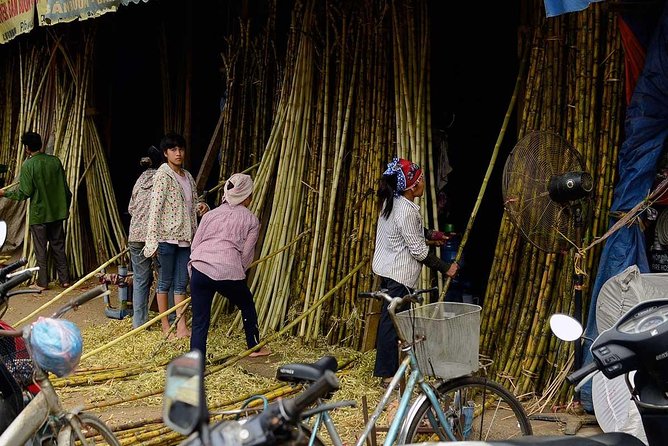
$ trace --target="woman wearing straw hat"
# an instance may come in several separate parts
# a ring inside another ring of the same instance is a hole
[[[250,176],[238,173],[231,176],[224,185],[224,198],[220,206],[204,215],[192,243],[192,250],[190,258],[192,309],[192,325],[191,350],[199,349],[206,359],[206,345],[210,321],[212,301],[216,292],[226,297],[241,311],[247,346],[250,350],[259,343],[259,333],[256,310],[254,305],[253,296],[246,282],[246,272],[253,259],[259,231],[259,220],[248,208],[252,200],[253,182]],[[266,356],[272,352],[264,347],[249,356]]]
[[[423,265],[433,268],[450,277],[454,277],[458,270],[458,264],[445,262],[429,251],[425,237],[434,240],[444,241],[444,234],[433,231],[425,230],[418,206],[413,200],[423,195],[425,187],[423,170],[416,164],[406,159],[395,158],[388,165],[380,181],[377,197],[382,210],[377,223],[376,241],[372,269],[381,278],[381,288],[386,289],[389,295],[395,297],[403,297],[415,288]],[[380,321],[378,326],[376,345],[377,350],[374,375],[383,378],[383,386],[387,384],[398,368],[397,335],[387,310],[387,302],[383,302]]]

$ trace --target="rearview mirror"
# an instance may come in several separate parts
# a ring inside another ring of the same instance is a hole
[[[0,220],[0,250],[4,244],[6,240],[7,234],[7,225],[5,221]]]
[[[175,431],[184,435],[188,435],[195,431],[202,423],[208,422],[208,414],[204,397],[203,374],[203,356],[197,349],[176,358],[170,362],[167,368],[166,384],[163,399],[163,419],[166,425]]]
[[[549,323],[552,331],[559,339],[566,341],[574,341],[580,338],[584,332],[581,324],[571,316],[564,314],[555,314],[550,317]]]

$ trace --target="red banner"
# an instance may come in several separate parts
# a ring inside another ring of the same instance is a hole
[[[31,31],[34,26],[34,18],[35,0],[0,0],[0,44],[5,43],[12,39],[18,35]]]

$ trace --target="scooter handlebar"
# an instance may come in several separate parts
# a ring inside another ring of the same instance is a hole
[[[598,366],[596,362],[592,362],[575,371],[571,374],[566,377],[567,381],[572,384],[577,384],[589,375],[594,372],[598,371]]]
[[[22,258],[1,268],[0,269],[0,282],[4,282],[6,279],[8,274],[26,265],[28,261],[24,258]]]
[[[320,398],[335,390],[339,389],[339,382],[335,374],[328,369],[321,378],[294,398],[284,401],[284,410],[290,422],[298,420],[302,412],[309,406],[314,403]]]

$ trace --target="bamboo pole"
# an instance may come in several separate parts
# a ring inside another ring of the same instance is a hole
[[[455,262],[458,262],[461,258],[462,254],[467,242],[485,192],[490,178],[495,165],[498,154],[505,135],[508,124],[512,116],[520,89],[522,79],[524,78],[524,71],[526,67],[528,58],[528,48],[524,48],[513,93],[504,118],[499,135],[497,138],[490,162],[487,169],[473,209],[456,255]],[[443,302],[451,281],[451,277],[448,277],[439,297],[439,301]]]

